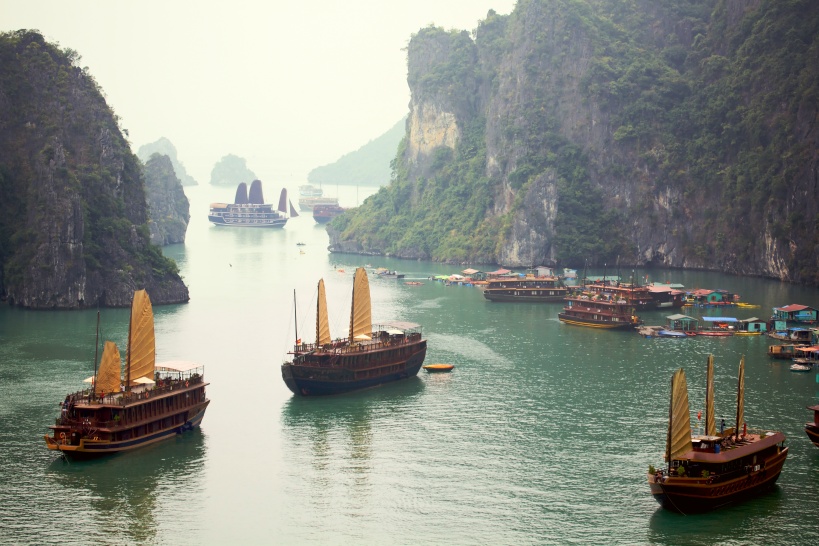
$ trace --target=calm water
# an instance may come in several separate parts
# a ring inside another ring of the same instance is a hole
[[[646,340],[633,333],[601,332],[559,324],[555,304],[501,304],[486,302],[477,289],[427,282],[418,287],[372,278],[373,318],[421,322],[429,342],[427,361],[455,363],[453,374],[428,375],[362,392],[324,399],[295,399],[281,381],[279,367],[295,335],[312,340],[317,279],[325,278],[333,336],[346,333],[353,270],[357,265],[385,266],[406,273],[408,279],[457,272],[460,268],[429,263],[327,254],[327,234],[307,215],[291,220],[283,230],[224,229],[206,224],[207,203],[232,198],[232,189],[186,188],[193,207],[187,243],[165,249],[179,264],[192,296],[189,305],[155,307],[158,360],[187,359],[203,362],[212,402],[201,429],[137,452],[87,463],[66,463],[47,451],[42,438],[64,395],[93,373],[96,312],[35,312],[0,308],[0,543],[124,544],[327,543],[362,544],[567,544],[818,544],[819,531],[810,512],[819,496],[819,453],[801,429],[811,416],[804,406],[819,402],[817,373],[796,374],[766,357],[767,338],[745,337],[679,340]],[[716,355],[717,414],[731,424],[738,359],[746,354],[746,416],[750,426],[784,430],[792,451],[775,491],[754,501],[705,515],[685,516],[660,511],[644,483],[647,466],[663,461],[669,377],[678,366],[687,368],[693,416],[703,404],[706,354]],[[691,287],[726,288],[763,307],[726,312],[740,318],[769,316],[771,306],[797,302],[819,307],[819,292],[763,280],[676,271],[649,272],[653,280],[670,280]],[[124,350],[128,310],[102,310],[102,333]],[[338,190],[343,205],[356,205],[356,188]],[[644,314],[648,324],[662,324],[665,313]],[[294,289],[299,301],[295,319],[293,305]],[[374,190],[359,189],[358,201]]]

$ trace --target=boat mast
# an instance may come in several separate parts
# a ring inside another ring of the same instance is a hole
[[[99,344],[99,335],[100,313],[99,309],[97,314],[96,335],[95,348],[94,371],[94,380],[92,383],[92,392],[91,397],[93,401],[95,392],[95,385],[97,373],[98,352]]]
[[[297,318],[296,297],[296,291],[294,288],[294,319],[295,333],[296,345],[298,345],[298,322]]]
[[[671,451],[672,447],[671,445],[672,437],[673,415],[674,391],[674,383],[675,375],[673,372],[671,379],[670,386],[671,384],[669,402],[669,412],[666,449],[666,455],[668,463],[667,471],[669,476],[671,473],[671,468],[672,462]]]

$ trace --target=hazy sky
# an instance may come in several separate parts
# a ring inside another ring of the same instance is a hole
[[[129,137],[134,153],[142,145],[166,136],[175,144],[180,160],[201,185],[209,182],[212,165],[229,152],[246,158],[249,166],[262,180],[278,185],[303,180],[312,168],[331,162],[386,132],[408,112],[409,92],[406,81],[406,47],[412,33],[431,24],[448,29],[474,30],[490,8],[505,15],[515,6],[515,0],[357,0],[233,1],[229,2],[148,0],[136,1],[0,0],[0,30],[37,29],[50,41],[76,50],[99,84]]]

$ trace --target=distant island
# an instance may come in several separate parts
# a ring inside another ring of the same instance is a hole
[[[398,122],[384,134],[369,142],[357,150],[346,154],[333,163],[315,168],[308,175],[308,181],[313,184],[380,186],[388,184],[391,178],[391,162],[395,157],[398,147],[406,132],[406,117]]]
[[[198,185],[198,183],[192,176],[188,174],[183,163],[177,158],[177,150],[170,140],[164,137],[162,137],[154,142],[142,145],[138,150],[137,155],[143,163],[147,164],[148,161],[154,153],[168,156],[171,162],[176,176],[180,181],[183,186],[189,186]]]
[[[212,169],[210,183],[210,185],[235,187],[242,182],[249,184],[258,178],[255,173],[248,168],[246,159],[229,153],[216,163]]]

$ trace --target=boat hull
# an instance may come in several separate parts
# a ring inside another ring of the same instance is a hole
[[[648,474],[648,481],[652,495],[663,508],[673,511],[684,513],[706,512],[730,504],[743,501],[771,489],[776,483],[788,454],[788,448],[783,448],[750,471],[732,479],[723,481],[711,481],[705,478],[680,478]]]
[[[485,289],[483,294],[486,300],[497,302],[522,302],[545,303],[561,303],[564,301],[566,294],[562,293],[555,295],[540,295],[497,293]]]
[[[808,437],[815,446],[819,448],[819,425],[812,423],[808,423],[805,427],[805,431]]]
[[[267,220],[260,220],[254,221],[241,218],[235,218],[220,216],[209,215],[208,220],[216,226],[235,227],[266,228],[283,228],[287,222],[287,218],[282,218]]]
[[[96,440],[92,437],[83,436],[79,438],[76,444],[71,443],[70,439],[63,440],[47,435],[45,437],[47,448],[53,451],[58,451],[67,458],[75,460],[91,459],[113,454],[130,451],[159,442],[200,426],[205,414],[206,409],[210,401],[206,400],[205,402],[188,410],[188,416],[183,424],[165,428],[156,432],[128,440],[116,441],[110,441]]]
[[[426,342],[423,342],[421,348],[410,356],[406,361],[394,363],[400,368],[394,371],[386,371],[376,376],[356,379],[354,370],[338,369],[338,378],[331,378],[323,379],[310,377],[310,370],[287,363],[282,365],[282,377],[288,388],[295,394],[305,396],[321,396],[341,394],[372,387],[416,376],[424,361],[426,350]]]
[[[636,325],[633,323],[625,322],[599,321],[589,318],[580,318],[562,313],[558,313],[558,318],[560,321],[570,325],[588,327],[600,329],[610,329],[625,330],[634,329]]]

